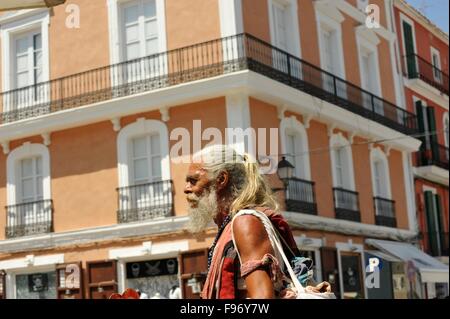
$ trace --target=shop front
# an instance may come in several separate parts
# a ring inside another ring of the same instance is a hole
[[[411,244],[384,240],[367,239],[366,244],[377,249],[366,252],[366,267],[369,268],[374,265],[378,264],[379,278],[379,288],[375,287],[368,289],[369,298],[374,299],[384,298],[405,299],[422,299],[443,298],[448,297],[449,273],[449,269],[447,265],[428,255]]]

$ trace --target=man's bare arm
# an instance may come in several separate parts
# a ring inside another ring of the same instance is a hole
[[[257,217],[250,215],[244,215],[236,218],[233,227],[236,244],[243,264],[249,261],[260,260],[267,254],[275,255],[266,231],[262,223]],[[257,270],[249,274],[245,279],[249,298],[256,299],[272,299],[275,297],[274,292],[274,287],[268,272],[264,270]]]

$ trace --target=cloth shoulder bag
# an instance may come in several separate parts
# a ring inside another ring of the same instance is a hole
[[[231,223],[231,227],[232,239],[240,260],[240,257],[235,240],[234,236],[233,227],[234,219],[240,216],[245,215],[251,215],[255,216],[259,218],[263,224],[268,234],[268,236],[274,250],[276,259],[281,257],[283,263],[279,260],[280,264],[284,264],[285,269],[287,270],[294,290],[296,294],[296,299],[336,299],[336,296],[332,293],[324,292],[326,293],[317,293],[305,290],[305,289],[299,281],[292,268],[285,254],[281,243],[276,231],[273,226],[270,220],[264,213],[254,210],[240,210],[234,217]]]

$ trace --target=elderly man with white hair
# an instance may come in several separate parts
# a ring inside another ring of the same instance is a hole
[[[198,233],[206,229],[212,220],[218,227],[218,233],[209,254],[208,263],[208,275],[201,295],[203,299],[238,299],[243,298],[266,299],[295,297],[295,292],[288,288],[288,281],[283,271],[283,262],[274,248],[259,215],[263,214],[267,216],[283,242],[286,255],[298,254],[296,244],[288,224],[278,211],[278,205],[265,178],[259,173],[259,165],[249,155],[240,155],[231,147],[224,145],[214,145],[206,148],[194,155],[186,177],[185,193],[189,204],[189,228],[192,233]],[[322,283],[317,286],[308,288],[316,292],[331,291],[329,283]]]

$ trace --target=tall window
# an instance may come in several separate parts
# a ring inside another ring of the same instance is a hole
[[[130,169],[131,171],[129,176],[133,178],[130,182],[131,185],[138,185],[161,180],[161,162],[160,139],[159,133],[135,138],[131,140],[131,153],[130,151],[131,161]]]
[[[274,33],[274,45],[283,50],[288,51],[288,34],[287,23],[288,15],[286,6],[281,3],[275,0],[272,4],[273,15]]]
[[[375,197],[386,199],[390,199],[391,197],[390,185],[388,167],[388,161],[386,155],[382,151],[378,149],[374,149],[371,154],[372,167],[372,171],[373,189]]]
[[[439,51],[432,47],[431,49],[431,53],[433,69],[433,76],[435,81],[440,82],[442,81],[441,62],[440,55]]]
[[[124,60],[130,60],[149,55],[159,52],[158,41],[159,36],[157,19],[156,6],[155,0],[139,0],[124,4],[122,8],[123,23],[124,51]]]
[[[304,149],[302,143],[302,139],[300,135],[293,132],[288,132],[286,135],[286,159],[295,166],[294,176],[302,179],[306,179],[305,164],[304,159],[307,154],[302,154]]]
[[[444,141],[446,149],[446,158],[449,159],[449,149],[448,151],[449,145],[449,141],[450,135],[449,137],[450,132],[450,128],[449,117],[448,113],[449,112],[445,113],[443,119],[444,137]]]
[[[19,35],[14,38],[14,58],[13,87],[16,89],[31,87],[28,89],[23,89],[16,92],[13,103],[18,107],[30,105],[30,103],[38,101],[43,98],[43,86],[29,87],[44,82],[43,71],[43,59],[42,36],[40,31],[37,31]]]
[[[362,88],[371,94],[363,93],[363,105],[368,109],[373,110],[379,114],[384,114],[383,105],[377,98],[372,98],[372,94],[376,96],[381,95],[381,91],[379,79],[378,60],[377,50],[376,46],[370,45],[366,45],[360,45],[359,49],[360,57],[360,72]]]
[[[334,187],[341,188],[352,191],[354,190],[353,164],[352,157],[351,147],[346,139],[340,134],[336,134],[332,136],[330,145],[332,149],[331,155],[332,159]]]
[[[7,215],[6,236],[10,238],[24,236],[33,234],[51,232],[52,230],[52,211],[50,177],[50,162],[48,149],[44,145],[27,143],[15,149],[8,155],[7,164]]]
[[[37,201],[43,199],[43,182],[42,161],[42,157],[40,156],[24,159],[19,162],[19,165],[20,193],[18,197],[22,203]]]

